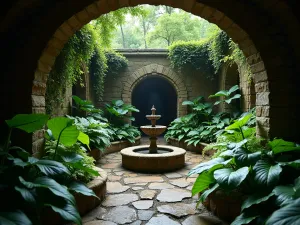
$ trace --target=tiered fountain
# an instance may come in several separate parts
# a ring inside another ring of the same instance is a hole
[[[162,172],[173,171],[184,167],[185,163],[185,150],[177,147],[162,145],[157,145],[157,136],[161,135],[166,129],[166,126],[156,125],[156,121],[162,117],[155,114],[156,108],[155,110],[154,105],[151,110],[152,114],[145,117],[151,121],[151,125],[145,126],[140,127],[142,131],[150,137],[150,146],[146,145],[137,146],[126,148],[121,151],[122,159],[122,166],[127,169],[135,171],[144,172]]]

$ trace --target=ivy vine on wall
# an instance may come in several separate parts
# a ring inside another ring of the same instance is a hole
[[[236,63],[240,65],[247,63],[245,57],[239,48],[227,35],[224,31],[218,31],[208,39],[197,41],[180,41],[175,43],[169,47],[169,58],[171,62],[171,66],[178,72],[186,71],[188,72],[192,70],[201,71],[207,78],[212,80],[215,79],[222,66],[224,62],[232,63]]]
[[[56,59],[55,63],[50,73],[47,81],[46,100],[46,112],[51,115],[52,115],[55,108],[60,108],[65,100],[65,95],[67,87],[71,87],[79,82],[83,87],[82,80],[82,76],[84,73],[84,67],[91,76],[93,91],[97,101],[101,100],[103,95],[105,76],[110,75],[115,75],[120,71],[127,67],[127,61],[125,57],[120,54],[112,50],[106,50],[99,44],[100,40],[98,33],[95,30],[93,25],[88,24],[74,34],[66,44]]]

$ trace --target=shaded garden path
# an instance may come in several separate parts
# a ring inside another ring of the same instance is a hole
[[[186,167],[173,173],[157,174],[143,174],[125,170],[121,165],[121,156],[120,152],[107,155],[97,162],[97,166],[106,170],[108,174],[107,193],[106,199],[102,202],[100,206],[83,218],[84,225],[104,225],[127,224],[142,225],[140,224],[155,225],[207,225],[224,224],[212,215],[201,205],[196,211],[195,207],[197,198],[192,196],[190,191],[196,178],[193,177],[186,179],[186,175],[190,169],[203,160],[209,160],[198,154],[187,152],[186,157]],[[161,144],[164,140],[160,140]]]

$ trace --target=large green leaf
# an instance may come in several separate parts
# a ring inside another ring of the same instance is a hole
[[[296,146],[295,143],[291,142],[285,141],[282,139],[273,139],[275,140],[271,141],[268,143],[272,150],[274,154],[278,154],[279,153],[291,151],[300,150],[300,146]]]
[[[75,152],[65,151],[59,151],[59,155],[64,162],[67,163],[75,163],[82,160],[83,158],[84,157],[80,155]]]
[[[214,177],[219,185],[223,188],[228,189],[232,189],[236,188],[244,181],[247,176],[249,172],[249,168],[248,167],[244,167],[235,171],[231,168],[227,168],[216,170],[214,172]]]
[[[242,117],[234,122],[234,123],[229,126],[224,129],[226,130],[234,130],[242,128],[244,126],[245,126],[252,116],[252,114],[250,113],[245,114],[243,117]]]
[[[284,206],[292,202],[293,202],[294,194],[295,196],[296,191],[292,185],[288,186],[278,186],[274,188],[273,192],[277,197],[276,201],[279,206]]]
[[[273,213],[268,220],[267,219],[266,225],[299,225],[300,223],[300,199],[297,199],[292,203],[282,208],[281,208]]]
[[[210,172],[203,172],[205,173],[201,173],[196,180],[192,188],[192,193],[193,197],[194,195],[203,191],[208,188],[213,183],[215,183],[215,180],[212,173]]]
[[[271,193],[266,195],[266,194],[262,192],[259,192],[250,196],[243,202],[242,206],[242,210],[246,209],[252,206],[253,205],[259,204],[259,203],[267,201],[268,199],[274,195],[275,194],[271,192]]]
[[[199,174],[210,169],[214,166],[218,164],[223,164],[225,161],[225,159],[221,158],[217,158],[213,159],[207,162],[201,163],[197,166],[193,168],[189,171],[188,176],[192,175],[193,174]]]
[[[184,101],[183,100],[182,105],[189,105],[193,106],[194,104],[194,102],[190,101]]]
[[[296,168],[299,168],[300,166],[300,159],[297,160],[288,162],[277,162],[282,166],[288,166]]]
[[[229,91],[223,90],[222,90],[218,92],[213,95],[210,95],[209,98],[218,97],[224,97],[222,96],[227,97],[228,97],[230,93],[227,92]]]
[[[213,187],[203,192],[204,193],[200,196],[199,201],[199,202],[203,202],[207,197],[209,195],[213,192],[218,188],[219,188],[219,184],[217,182]]]
[[[22,177],[19,177],[20,182],[25,186],[28,188],[46,188],[50,190],[51,192],[57,196],[61,197],[65,199],[73,204],[75,204],[75,200],[73,195],[71,194],[70,193],[66,187],[58,183],[54,180],[48,177],[39,177],[37,178],[32,182],[25,181]]]
[[[36,200],[35,202],[35,197],[33,195],[28,189],[19,187],[17,186],[15,186],[15,190],[19,192],[20,193],[24,200],[32,204],[35,204]]]
[[[64,219],[68,221],[71,221],[77,224],[77,225],[81,225],[82,223],[81,218],[77,210],[72,204],[68,203],[62,208],[60,208],[53,205],[47,204],[49,206],[56,212]]]
[[[234,96],[230,98],[225,100],[226,103],[229,104],[230,104],[232,100],[240,98],[242,96],[239,94],[238,94],[234,95]]]
[[[89,136],[82,132],[79,132],[78,140],[82,143],[88,146],[89,149],[89,147],[90,141]]]
[[[51,130],[53,135],[57,141],[60,135],[60,143],[61,143],[66,146],[70,146],[74,145],[77,141],[78,135],[79,137],[79,132],[76,126],[73,125],[73,120],[63,117],[57,117],[48,121],[47,125],[50,130]]]
[[[98,176],[100,175],[98,171],[93,169],[89,168],[82,164],[82,162],[78,161],[80,162],[72,163],[72,167],[82,170],[94,176]]]
[[[97,198],[98,198],[94,192],[94,191],[86,187],[84,184],[77,182],[73,181],[75,182],[73,182],[69,185],[68,186],[69,190],[71,190],[84,195],[89,196],[93,196]]]
[[[254,178],[258,185],[270,187],[275,186],[279,180],[282,169],[280,165],[278,164],[273,165],[270,163],[263,160],[259,160],[255,165],[253,168],[254,174],[255,172],[255,176]]]
[[[48,176],[57,175],[70,174],[69,170],[61,163],[56,161],[50,160],[39,160],[33,164],[36,165],[42,173]]]
[[[300,177],[299,177],[294,181],[294,185],[278,186],[273,189],[273,192],[277,197],[276,201],[278,205],[282,206],[281,207],[293,202],[294,199],[300,198]]]
[[[48,115],[40,114],[19,114],[15,116],[10,120],[6,120],[7,125],[11,128],[15,128],[20,129],[27,132],[27,133],[31,133],[40,129],[44,126],[49,118],[49,116]]]
[[[116,106],[120,107],[120,106],[124,105],[124,102],[121,100],[117,100],[113,102]]]
[[[234,92],[238,90],[239,90],[239,86],[237,85],[235,85],[231,87],[228,91],[228,93],[229,95]]]
[[[29,219],[22,211],[18,210],[19,211],[9,212],[0,212],[0,225],[32,225],[32,223]]]
[[[243,213],[237,217],[236,218],[231,224],[232,225],[242,225],[251,223],[253,221],[257,218],[258,218],[260,214],[258,213],[254,214],[256,213],[247,214],[249,213]]]
[[[238,166],[253,166],[261,157],[261,152],[256,152],[252,153],[247,151],[246,149],[241,147],[235,150],[234,155],[235,161]]]

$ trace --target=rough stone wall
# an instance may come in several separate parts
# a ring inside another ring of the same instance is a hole
[[[298,127],[300,126],[299,113],[300,115],[299,88],[300,78],[299,74],[300,68],[300,30],[299,7],[297,1],[285,0],[226,0],[226,4],[222,1],[200,0],[182,0],[178,1],[162,0],[96,0],[77,1],[63,0],[44,1],[28,0],[14,0],[10,1],[3,1],[0,9],[1,15],[0,22],[2,53],[5,57],[1,62],[2,75],[0,79],[0,87],[1,96],[5,96],[2,104],[4,108],[0,113],[0,125],[5,128],[4,121],[18,113],[45,113],[45,94],[47,78],[57,56],[70,37],[85,24],[101,15],[122,7],[133,6],[140,4],[164,4],[185,10],[216,24],[228,34],[239,45],[246,57],[254,77],[256,97],[256,110],[258,135],[265,137],[280,137],[290,140],[299,141]],[[19,138],[19,142],[15,143],[25,147],[24,142],[28,142],[27,138]],[[37,139],[40,135],[34,135],[33,140]]]
[[[66,87],[66,91],[64,96],[61,96],[61,100],[58,100],[56,107],[54,107],[52,112],[51,115],[53,117],[59,116],[63,116],[71,113],[72,101],[72,87]]]
[[[234,85],[238,84],[240,88],[241,100],[241,110],[245,112],[248,111],[254,107],[255,107],[256,96],[254,88],[254,81],[248,78],[248,70],[247,65],[239,65],[235,64],[231,65],[230,64],[226,64],[222,66],[220,74],[219,83],[219,90],[228,90]],[[227,104],[223,103],[224,104],[220,104],[220,110],[230,110],[230,108]]]
[[[99,106],[103,105],[104,102],[109,102],[113,100],[121,99],[128,103],[131,103],[131,94],[134,88],[139,82],[141,80],[147,76],[161,76],[168,80],[176,89],[178,100],[178,110],[177,115],[181,116],[186,114],[186,107],[181,105],[182,102],[186,100],[191,100],[201,95],[207,98],[211,94],[215,92],[218,88],[218,83],[207,79],[199,72],[194,72],[190,74],[178,73],[173,70],[170,65],[170,61],[167,57],[167,50],[151,50],[119,50],[128,60],[128,68],[123,72],[117,76],[106,78],[103,102],[98,102]]]

